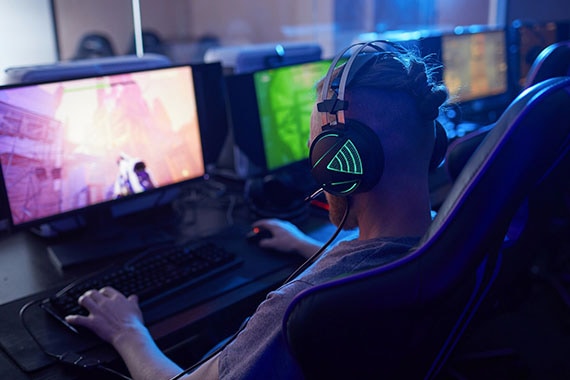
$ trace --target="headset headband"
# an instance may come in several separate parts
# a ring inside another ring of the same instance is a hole
[[[344,99],[346,83],[347,82],[351,67],[356,58],[368,47],[372,47],[379,52],[387,51],[388,50],[376,44],[388,45],[391,47],[396,47],[392,43],[386,40],[375,40],[375,41],[355,43],[342,51],[334,58],[329,68],[323,84],[321,95],[322,102],[319,104],[318,109],[322,114],[321,118],[324,125],[328,124],[327,113],[336,115],[337,123],[345,123],[344,111],[347,107]],[[343,68],[338,90],[337,96],[332,99],[328,99],[328,93],[330,89],[332,80],[332,75],[338,63],[346,53],[356,47],[360,47],[350,57]]]

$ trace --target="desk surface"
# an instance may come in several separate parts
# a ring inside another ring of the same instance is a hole
[[[240,272],[220,276],[188,292],[183,299],[171,302],[185,302],[202,297],[202,301],[148,327],[162,348],[170,352],[171,357],[176,358],[179,352],[183,352],[184,360],[196,360],[213,344],[235,331],[245,317],[251,314],[267,292],[277,286],[301,263],[300,259],[273,252],[269,253],[247,244],[243,234],[255,217],[249,213],[242,200],[232,197],[221,199],[186,199],[183,213],[175,209],[175,224],[170,220],[161,223],[170,228],[175,225],[176,233],[192,238],[208,236],[230,225],[234,235],[226,237],[226,243],[246,258]],[[45,357],[23,327],[18,315],[19,309],[29,301],[43,299],[72,281],[107,265],[110,260],[118,259],[112,257],[59,271],[48,256],[47,247],[53,242],[29,232],[18,232],[0,237],[0,282],[0,341],[3,349],[0,353],[0,378],[21,379],[57,378],[62,379],[84,378],[85,373],[77,373],[76,369],[62,368],[62,364],[54,364],[50,358]],[[334,228],[322,214],[317,212],[297,223],[303,231],[324,242],[333,234]],[[45,337],[61,328],[45,314],[31,310],[33,324]],[[208,297],[207,293],[213,291],[216,296]],[[160,217],[152,222],[161,224]],[[173,217],[172,213],[167,213],[167,217]],[[101,377],[100,372],[93,377]],[[339,240],[347,235],[341,234]],[[268,271],[262,268],[274,268]]]

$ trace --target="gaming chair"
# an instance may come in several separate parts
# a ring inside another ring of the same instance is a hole
[[[82,37],[77,47],[75,55],[73,58],[74,60],[94,58],[108,57],[117,55],[110,39],[105,34],[97,33],[88,33]]]
[[[525,89],[546,79],[559,76],[570,76],[570,41],[562,41],[548,46],[539,54],[533,63],[525,79]]]
[[[525,89],[530,87],[546,79],[555,77],[570,76],[570,41],[565,41],[552,44],[545,48],[537,57],[533,63],[525,79]],[[493,128],[494,124],[490,124],[464,136],[456,139],[449,144],[445,161],[446,171],[453,182],[457,177],[467,161],[489,131]]]
[[[381,267],[312,287],[296,296],[288,308],[283,321],[284,339],[307,379],[434,378],[440,373],[464,332],[498,285],[497,278],[510,269],[505,267],[504,252],[508,232],[519,211],[540,184],[551,175],[557,174],[559,163],[568,163],[570,146],[570,77],[558,77],[546,80],[525,90],[513,101],[486,136],[479,147],[463,168],[429,229],[416,248],[400,259]]]

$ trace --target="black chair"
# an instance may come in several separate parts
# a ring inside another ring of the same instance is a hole
[[[451,181],[454,182],[457,178],[465,165],[469,159],[495,124],[494,123],[482,127],[464,136],[458,138],[452,141],[451,142],[448,147],[444,163],[444,167]]]
[[[495,294],[497,280],[510,270],[504,259],[507,234],[522,207],[539,184],[562,162],[567,162],[570,148],[570,77],[548,79],[524,91],[511,103],[462,170],[419,246],[404,257],[382,267],[316,286],[299,294],[289,306],[283,321],[284,337],[307,379],[366,379],[370,378],[427,379],[437,377],[475,317],[480,318],[481,306],[490,304],[489,293]]]
[[[88,33],[82,37],[77,47],[75,55],[73,59],[78,60],[96,58],[115,56],[115,50],[109,37],[101,33]]]
[[[541,51],[533,63],[525,79],[525,89],[546,79],[561,76],[570,76],[570,41],[562,41],[550,45]]]
[[[152,54],[167,55],[167,49],[165,44],[162,38],[158,32],[151,30],[143,30],[141,34],[142,40],[143,53],[146,54],[150,53]],[[132,42],[126,54],[132,55],[136,54],[136,44],[133,36]]]
[[[570,76],[570,41],[565,41],[552,44],[541,51],[536,58],[529,71],[525,79],[525,89],[530,87],[544,80],[555,77]],[[469,158],[473,153],[487,134],[493,128],[494,123],[482,127],[466,135],[452,141],[449,146],[445,162],[445,167],[451,181],[454,181]]]

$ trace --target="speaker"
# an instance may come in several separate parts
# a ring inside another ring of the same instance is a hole
[[[321,96],[322,101],[317,106],[323,123],[322,131],[313,141],[310,148],[309,158],[311,165],[311,172],[319,185],[328,193],[339,196],[347,196],[354,193],[370,191],[380,180],[384,169],[384,153],[381,141],[376,133],[369,127],[355,120],[345,119],[344,112],[348,106],[344,96],[347,81],[350,75],[355,76],[360,69],[377,54],[370,54],[368,59],[364,58],[354,63],[357,57],[367,53],[366,49],[371,48],[378,52],[395,54],[405,52],[404,48],[397,44],[383,40],[362,43],[357,43],[350,46],[335,57],[323,81]],[[435,144],[430,163],[430,171],[440,166],[444,159],[447,148],[447,135],[444,128],[439,122],[434,121]],[[333,75],[339,61],[345,56],[347,52],[356,48],[356,50],[348,59],[341,73],[333,80]],[[331,115],[336,119],[332,122],[328,122]],[[332,89],[333,96],[329,98]]]

